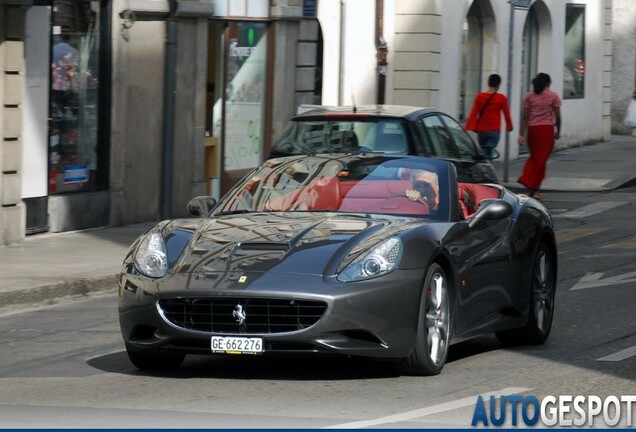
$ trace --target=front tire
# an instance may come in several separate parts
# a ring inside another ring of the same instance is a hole
[[[164,371],[177,369],[182,363],[186,354],[176,353],[153,352],[149,353],[131,350],[127,348],[127,352],[129,359],[134,366],[140,370],[153,371]]]
[[[535,256],[532,274],[530,292],[530,304],[527,321],[524,327],[496,333],[498,339],[505,344],[521,344],[536,345],[543,344],[547,339],[550,333],[553,321],[555,300],[556,280],[555,262],[550,249],[545,242],[541,242]]]
[[[447,359],[450,340],[451,318],[451,310],[448,281],[444,271],[439,264],[433,263],[427,273],[423,290],[414,348],[410,356],[402,361],[402,372],[408,375],[416,375],[421,376],[436,375],[440,373]]]

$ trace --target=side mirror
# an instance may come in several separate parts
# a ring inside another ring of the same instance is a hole
[[[499,151],[495,148],[483,149],[483,147],[481,152],[482,154],[484,159],[488,160],[492,160],[496,159],[500,157],[500,155]]]
[[[468,224],[471,229],[475,228],[486,221],[500,220],[508,217],[513,213],[513,208],[511,204],[504,200],[496,199],[487,199],[479,203],[478,210]]]
[[[190,215],[197,217],[201,217],[205,216],[216,206],[217,202],[213,197],[207,196],[198,196],[189,201],[187,206],[187,210]]]

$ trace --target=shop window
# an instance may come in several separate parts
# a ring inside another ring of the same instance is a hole
[[[100,11],[100,1],[83,2],[67,1],[57,1],[52,6],[51,45],[51,90],[49,112],[49,193],[53,194],[97,189],[98,145],[98,94]]]
[[[564,99],[573,98],[583,98],[585,95],[585,6],[577,4],[566,4],[566,11],[565,34],[564,67],[564,76],[563,95]]]
[[[240,22],[229,24],[228,32],[229,36],[226,68],[227,72],[225,94],[226,99],[225,118],[224,170],[235,170],[255,167],[261,163],[262,151],[266,64],[267,56],[267,26],[263,23]]]

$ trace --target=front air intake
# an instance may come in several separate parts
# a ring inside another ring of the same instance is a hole
[[[323,315],[327,307],[326,302],[290,299],[232,298],[182,298],[162,299],[158,301],[158,309],[164,320],[176,327],[188,330],[224,334],[276,334],[303,330],[315,324]],[[240,319],[239,309],[245,318]]]

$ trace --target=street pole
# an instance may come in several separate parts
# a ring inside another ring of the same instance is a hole
[[[375,34],[375,39],[377,54],[377,63],[378,83],[376,99],[376,104],[381,105],[385,103],[386,76],[387,72],[387,54],[388,50],[386,42],[383,36],[383,30],[384,22],[383,18],[384,12],[384,0],[376,0],[376,12],[375,21],[376,25]]]
[[[345,82],[345,78],[344,74],[345,70],[344,63],[345,65],[345,51],[346,43],[345,39],[346,19],[346,0],[340,0],[340,31],[339,50],[340,48],[339,57],[339,83],[338,104],[339,106],[343,105],[344,101]]]
[[[510,8],[509,27],[508,50],[507,84],[507,96],[509,103],[511,106],[512,94],[513,57],[514,39],[514,16],[515,8],[525,9],[529,9],[530,0],[509,0]],[[508,183],[509,179],[510,140],[510,132],[506,132],[504,155],[504,170],[503,181]]]
[[[508,47],[508,56],[507,79],[507,91],[506,89],[509,104],[511,103],[512,81],[513,66],[512,68],[513,59],[514,26],[514,13],[515,7],[512,0],[510,0],[509,34]],[[504,156],[504,170],[503,181],[508,183],[509,177],[509,169],[510,147],[510,132],[507,130],[505,139]]]

